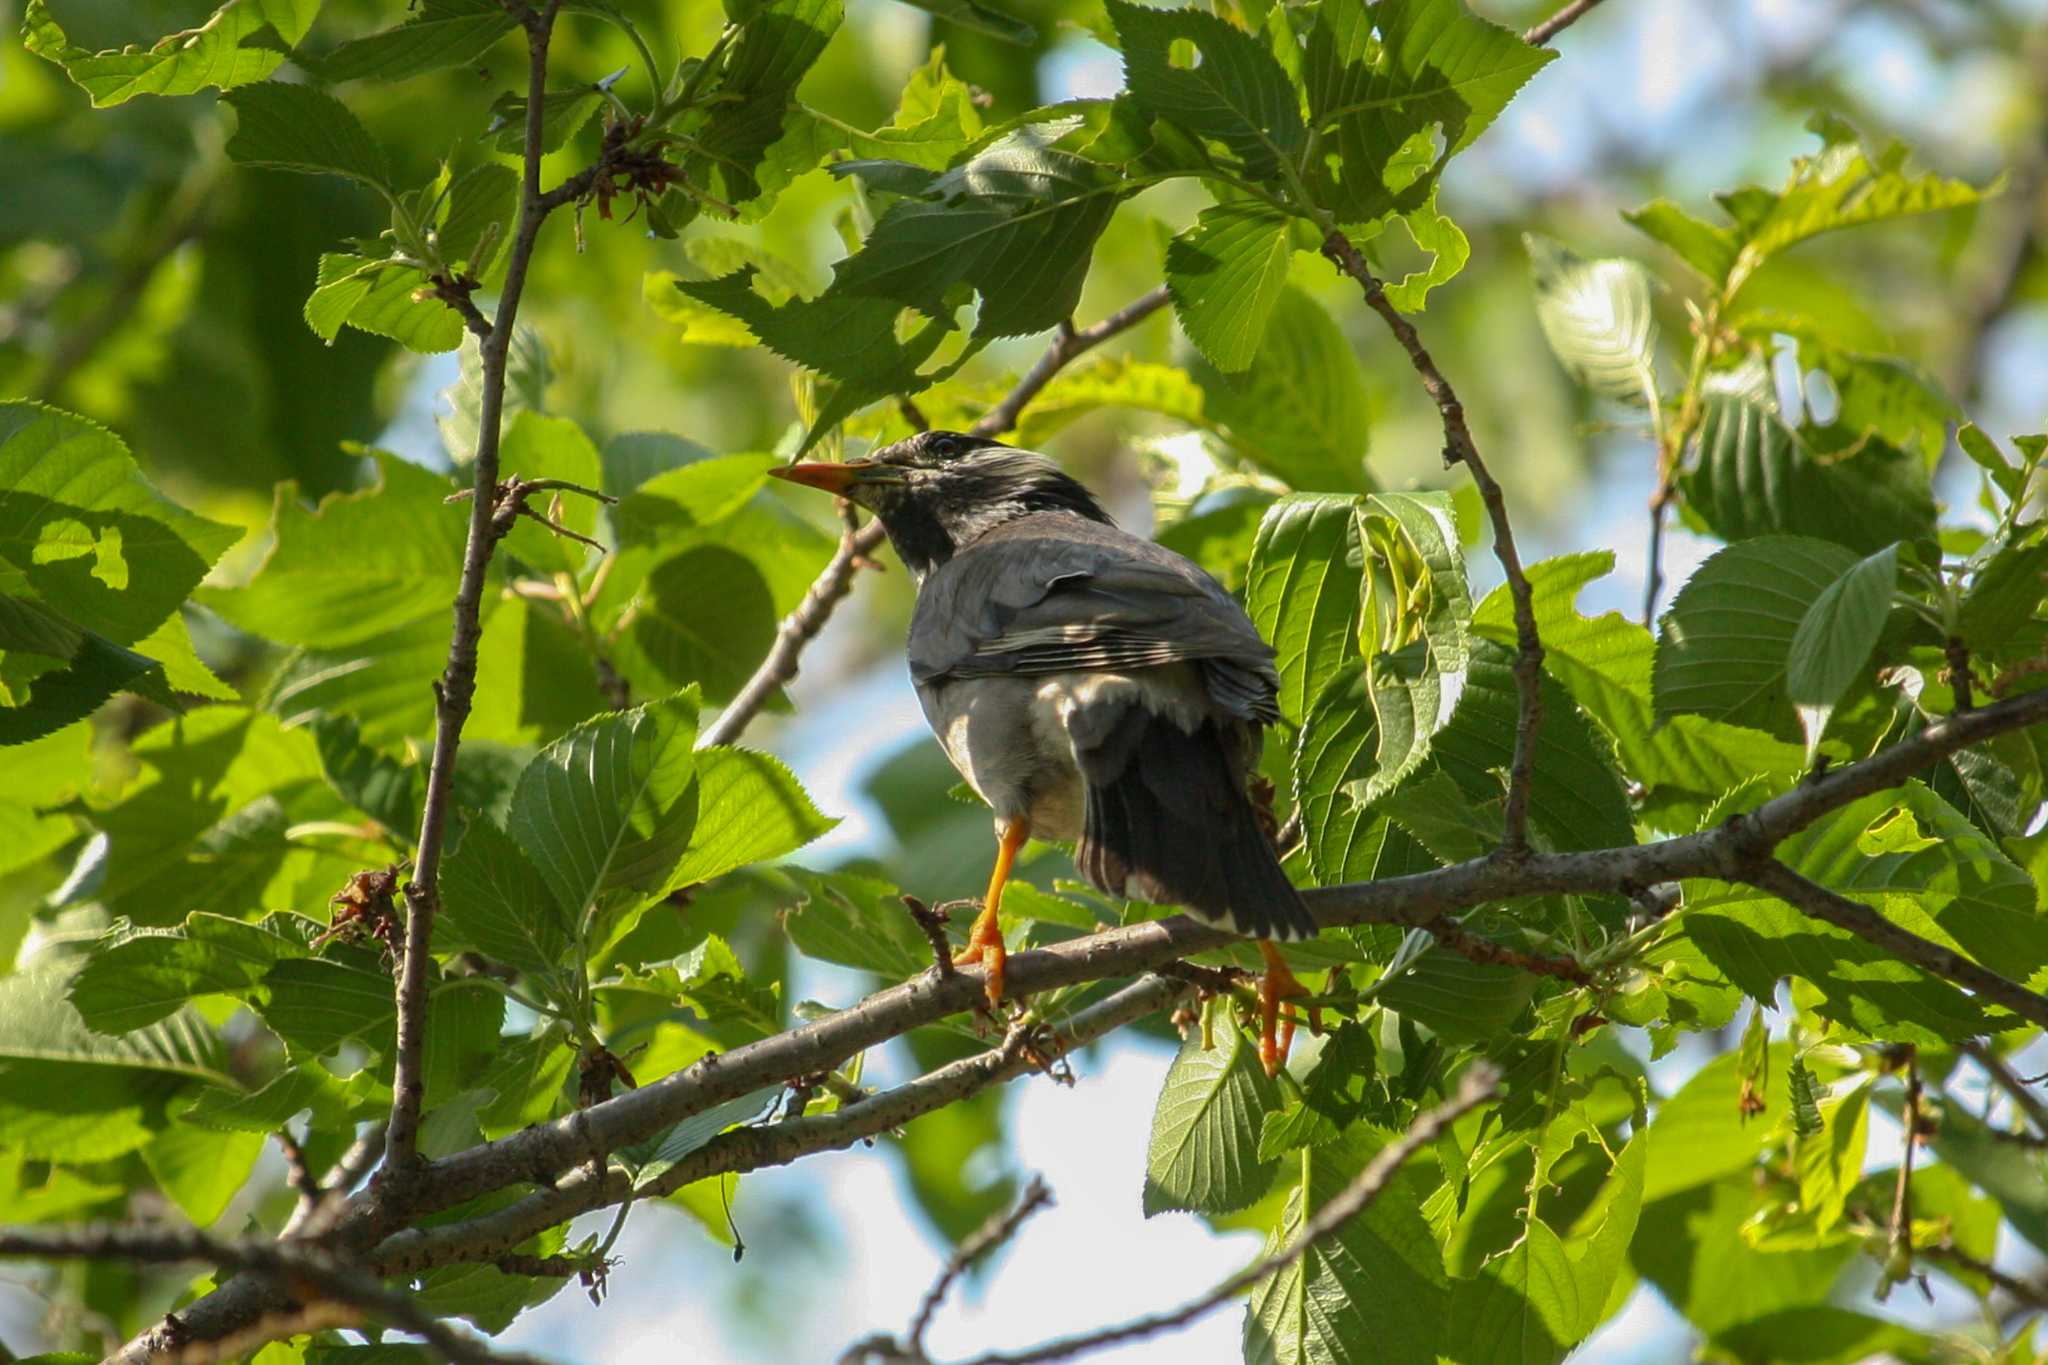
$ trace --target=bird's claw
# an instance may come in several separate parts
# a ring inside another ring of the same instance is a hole
[[[1281,1001],[1306,997],[1312,994],[1293,974],[1270,942],[1262,941],[1260,947],[1268,965],[1258,987],[1260,1014],[1259,1059],[1267,1075],[1274,1078],[1285,1066],[1297,1024],[1294,1011],[1281,1011]],[[1310,1031],[1321,1034],[1320,1009],[1312,1006],[1306,1010]]]
[[[1007,954],[998,917],[992,905],[983,909],[971,928],[967,945],[953,959],[955,967],[983,965],[985,992],[991,1010],[999,1007],[1004,997],[1004,975]]]

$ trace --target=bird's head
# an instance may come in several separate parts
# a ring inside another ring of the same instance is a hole
[[[1036,512],[1066,512],[1104,523],[1111,521],[1086,488],[1041,453],[1015,448],[989,438],[948,431],[924,431],[866,457],[842,463],[796,463],[770,472],[785,480],[835,493],[873,512],[888,533],[906,567],[919,579],[958,550],[1002,523]]]

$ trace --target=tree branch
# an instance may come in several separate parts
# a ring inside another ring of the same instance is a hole
[[[906,1342],[911,1353],[922,1356],[924,1335],[950,1287],[972,1264],[990,1251],[1009,1241],[1028,1217],[1053,1203],[1051,1193],[1041,1177],[1034,1176],[1015,1207],[993,1217],[959,1246],[922,1301],[908,1331]]]
[[[1531,46],[1541,46],[1599,4],[1602,0],[1573,0],[1547,19],[1523,31],[1522,41]]]
[[[1518,693],[1518,713],[1503,821],[1502,851],[1513,858],[1527,854],[1528,807],[1537,739],[1542,713],[1541,685],[1543,652],[1534,615],[1532,591],[1520,561],[1502,490],[1476,449],[1460,400],[1433,360],[1412,324],[1387,299],[1383,285],[1354,244],[1340,231],[1330,231],[1322,247],[1324,255],[1360,285],[1369,306],[1382,317],[1407,355],[1439,413],[1445,436],[1445,464],[1464,464],[1479,489],[1492,525],[1495,555],[1502,567],[1513,604],[1518,649],[1513,668]]]
[[[881,545],[886,535],[878,521],[859,527],[848,526],[835,552],[795,610],[781,622],[769,652],[732,701],[700,735],[700,747],[735,742],[771,697],[796,677],[801,654],[822,629],[838,605],[851,591],[855,572]],[[974,435],[999,436],[1013,429],[1026,406],[1073,360],[1163,308],[1169,297],[1163,285],[1106,318],[1079,332],[1064,324],[1047,350],[1001,401],[970,428]]]
[[[379,1246],[371,1258],[381,1274],[410,1274],[450,1263],[490,1258],[575,1215],[632,1197],[659,1197],[703,1178],[776,1166],[874,1137],[1031,1070],[1033,1049],[1067,1053],[1182,998],[1189,988],[1182,982],[1154,975],[1124,988],[1074,1015],[1052,1030],[1013,1028],[999,1047],[953,1062],[906,1084],[822,1115],[799,1115],[773,1124],[730,1130],[690,1154],[645,1189],[635,1192],[629,1175],[615,1166],[600,1174],[582,1166],[554,1185],[493,1213],[462,1222],[397,1233]]]
[[[1296,1262],[1372,1204],[1407,1162],[1465,1114],[1496,1096],[1499,1075],[1488,1063],[1475,1064],[1465,1075],[1455,1095],[1418,1116],[1402,1136],[1379,1151],[1344,1190],[1310,1217],[1292,1243],[1219,1283],[1207,1293],[1170,1312],[1142,1317],[1112,1328],[1059,1340],[1020,1353],[992,1352],[974,1358],[970,1365],[1029,1365],[1069,1359],[1110,1346],[1183,1328]]]
[[[484,583],[490,561],[512,518],[500,514],[508,503],[516,516],[521,498],[499,499],[499,447],[509,354],[518,311],[538,234],[552,206],[539,188],[547,61],[553,22],[560,0],[547,0],[528,16],[528,101],[519,222],[511,247],[496,316],[480,346],[482,377],[477,444],[473,461],[470,518],[463,568],[453,607],[454,623],[446,668],[435,689],[436,732],[412,877],[405,892],[408,906],[405,946],[398,985],[393,1103],[386,1134],[384,1166],[377,1179],[384,1197],[400,1196],[418,1172],[417,1136],[422,1105],[427,988],[433,927],[439,904],[439,875],[460,738],[474,699]]]
[[[541,1229],[634,1193],[623,1170],[574,1169],[736,1096],[795,1077],[835,1069],[857,1052],[975,1006],[982,992],[978,974],[963,973],[944,981],[925,973],[821,1020],[713,1057],[600,1104],[443,1159],[424,1171],[403,1212],[380,1200],[359,1198],[342,1214],[334,1235],[351,1247],[378,1247],[369,1264],[387,1274],[500,1254]],[[1632,894],[1693,877],[1750,883],[1781,840],[1855,800],[1897,785],[1929,764],[1972,744],[2048,720],[2048,691],[2037,691],[1941,720],[1869,759],[1837,768],[1711,830],[1643,845],[1512,858],[1490,856],[1421,873],[1303,891],[1312,913],[1325,926],[1381,922],[1417,927],[1483,904],[1544,893]],[[713,1174],[779,1164],[885,1131],[1028,1066],[998,1048],[836,1112],[728,1132],[688,1156],[659,1182],[664,1190]],[[1181,916],[1119,928],[1009,957],[1008,980],[1019,997],[1059,986],[1135,975],[1236,941],[1221,929]],[[193,1337],[209,1339],[237,1330],[278,1304],[266,1282],[239,1277],[186,1308],[180,1317]],[[1060,1032],[1070,1047],[1166,1004],[1183,987],[1179,982],[1146,980],[1077,1015]],[[409,1220],[509,1186],[554,1185],[470,1222],[427,1229],[405,1227]],[[132,1363],[150,1359],[154,1333],[119,1358]],[[2020,991],[2034,1017],[2048,1017],[2048,1000]]]
[[[198,1261],[262,1277],[303,1305],[327,1300],[346,1305],[397,1328],[418,1335],[446,1359],[461,1365],[544,1365],[531,1357],[497,1353],[472,1335],[453,1328],[419,1305],[411,1295],[387,1288],[372,1276],[346,1265],[320,1249],[300,1243],[222,1241],[195,1230],[132,1225],[90,1224],[67,1227],[0,1229],[0,1256],[53,1260],[117,1258],[132,1262],[168,1263]]]
[[[1771,861],[1746,874],[1742,880],[1772,894],[1803,913],[1847,931],[1875,945],[1895,957],[1974,992],[1985,1001],[1998,1004],[2044,1028],[2048,1028],[2048,999],[1948,948],[1912,933],[1865,905],[1806,878],[1781,862]]]
[[[2048,1106],[2016,1072],[1985,1043],[1968,1041],[1959,1045],[1958,1050],[1976,1063],[2011,1100],[2015,1106],[2032,1124],[2037,1134],[2048,1140]]]

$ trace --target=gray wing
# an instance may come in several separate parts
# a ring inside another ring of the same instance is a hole
[[[997,675],[1030,675],[1094,669],[1138,669],[1182,662],[1199,663],[1212,699],[1242,720],[1277,721],[1274,655],[1236,601],[1202,569],[1168,549],[1108,526],[1063,514],[1040,514],[1006,524],[976,541],[934,572],[922,587],[911,628],[910,665],[920,689],[948,679]]]

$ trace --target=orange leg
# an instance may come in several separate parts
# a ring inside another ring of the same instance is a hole
[[[1269,1076],[1276,1075],[1286,1062],[1297,1023],[1295,1015],[1291,1009],[1283,1015],[1280,1008],[1282,1000],[1308,996],[1310,992],[1293,974],[1272,942],[1260,939],[1259,947],[1267,965],[1258,990],[1261,1015],[1259,1050],[1261,1064]],[[1308,1018],[1312,1031],[1321,1032],[1320,1009],[1309,1007]]]
[[[1000,904],[1004,888],[1011,875],[1016,856],[1029,838],[1029,821],[1019,819],[1006,826],[999,837],[997,857],[981,912],[972,926],[967,946],[953,959],[956,965],[984,964],[986,994],[991,1007],[999,1005],[1003,999],[1006,952],[999,921]]]

